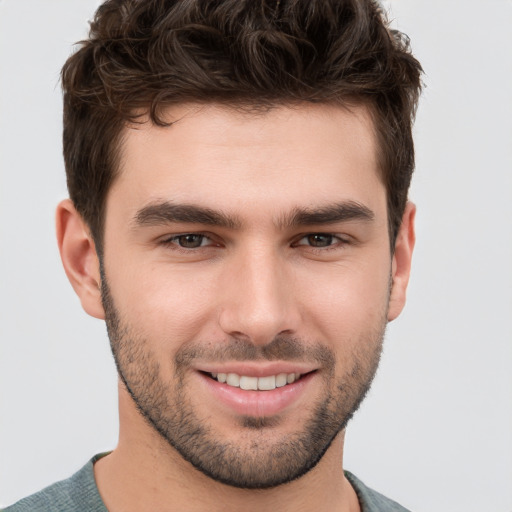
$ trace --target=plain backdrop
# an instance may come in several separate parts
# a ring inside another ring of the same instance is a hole
[[[407,307],[401,317],[389,327],[382,364],[371,393],[347,430],[345,466],[365,482],[417,512],[512,512],[512,2],[508,0],[388,0],[385,4],[396,27],[410,35],[413,49],[425,68],[425,89],[416,123],[417,168],[411,194],[418,207],[416,251]],[[61,268],[54,235],[54,207],[66,194],[61,148],[61,97],[58,74],[75,41],[86,36],[87,22],[98,4],[96,0],[0,0],[0,505],[6,505],[76,471],[95,453],[115,448],[117,433],[116,375],[103,323],[84,314]]]

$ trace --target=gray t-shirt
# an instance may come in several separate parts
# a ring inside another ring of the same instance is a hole
[[[95,456],[81,469],[70,478],[56,483],[6,508],[1,512],[108,512],[101,498],[94,477],[93,464],[105,454]],[[346,476],[355,490],[359,500],[362,512],[409,512],[408,510],[377,492],[367,487],[351,473],[345,471]]]

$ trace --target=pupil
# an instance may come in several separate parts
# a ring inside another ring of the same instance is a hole
[[[202,240],[202,236],[200,235],[188,234],[189,235],[184,235],[179,238],[179,242],[180,246],[187,248],[196,248],[201,246]]]
[[[311,245],[315,247],[326,247],[331,245],[332,243],[332,235],[317,234],[313,234],[308,237],[308,240]]]

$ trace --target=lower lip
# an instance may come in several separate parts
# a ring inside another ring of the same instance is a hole
[[[217,381],[202,373],[199,374],[207,388],[217,401],[219,401],[226,406],[233,412],[239,415],[257,417],[267,417],[276,415],[282,412],[286,409],[298,403],[314,376],[315,371],[301,377],[298,381],[273,390],[262,391],[244,390]]]

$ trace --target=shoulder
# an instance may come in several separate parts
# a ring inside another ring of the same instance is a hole
[[[362,512],[411,512],[403,506],[368,487],[356,477],[346,470],[345,474],[355,491],[360,503]]]
[[[55,483],[32,495],[27,497],[4,509],[2,512],[80,512],[107,512],[99,494],[94,478],[93,465],[98,456],[92,459],[81,469],[68,479]]]

